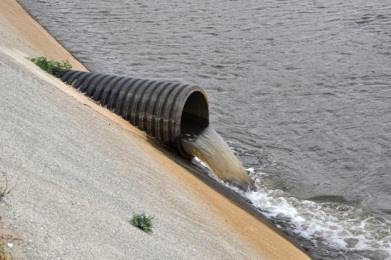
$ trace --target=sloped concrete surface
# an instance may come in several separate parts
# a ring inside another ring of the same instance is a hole
[[[218,223],[206,207],[194,200],[184,187],[178,185],[155,159],[145,152],[139,142],[120,127],[48,84],[14,63],[5,55],[0,55],[0,101],[0,170],[15,187],[1,206],[2,215],[22,236],[22,252],[30,259],[138,259],[142,258],[167,259],[199,258],[204,259],[238,258],[257,257],[256,253],[242,243],[234,234]],[[148,235],[130,225],[128,221],[132,213],[143,211],[154,216],[154,234]]]

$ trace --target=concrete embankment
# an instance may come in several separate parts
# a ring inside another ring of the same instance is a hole
[[[15,231],[21,239],[12,243],[12,248],[7,248],[17,257],[31,259],[142,259],[146,258],[173,259],[195,258],[202,259],[309,259],[306,255],[287,240],[263,223],[202,182],[177,163],[171,155],[164,153],[141,132],[107,110],[97,105],[81,94],[40,70],[27,60],[26,56],[44,55],[53,59],[63,60],[68,59],[76,69],[86,69],[59,44],[13,0],[0,0],[0,184],[7,178],[14,188],[0,204],[0,213],[5,226]],[[127,223],[133,212],[144,212],[155,216],[153,234],[148,235]]]

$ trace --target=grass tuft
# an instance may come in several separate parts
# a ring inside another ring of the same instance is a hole
[[[134,214],[132,218],[129,222],[134,226],[142,230],[147,233],[152,233],[152,230],[153,226],[152,221],[154,217],[145,215],[146,214],[143,213],[139,214]]]
[[[41,56],[39,57],[29,58],[30,60],[31,61],[43,70],[54,76],[59,77],[61,77],[65,71],[71,69],[72,67],[69,61],[59,61],[49,60],[45,57]]]

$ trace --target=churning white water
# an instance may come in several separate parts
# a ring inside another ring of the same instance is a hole
[[[375,215],[371,212],[355,205],[351,205],[338,202],[317,202],[309,200],[301,200],[277,189],[271,189],[265,186],[262,181],[263,173],[255,173],[252,168],[246,171],[231,149],[217,132],[210,127],[197,134],[188,134],[182,139],[186,152],[195,156],[195,163],[212,172],[211,176],[249,200],[259,211],[283,230],[300,238],[298,242],[305,248],[318,248],[318,252],[312,255],[321,260],[324,256],[339,259],[391,259],[391,221]],[[241,189],[237,186],[242,188],[251,183],[252,189]]]
[[[281,229],[300,238],[298,242],[305,248],[318,248],[317,252],[311,254],[316,259],[320,259],[334,257],[334,259],[382,259],[391,260],[391,221],[375,215],[371,212],[356,205],[343,204],[338,202],[317,202],[309,200],[301,200],[292,196],[281,190],[275,189],[271,189],[263,184],[262,177],[266,173],[256,173],[250,167],[247,171],[253,182],[255,187],[251,190],[244,191],[232,185],[222,182],[222,184],[233,190],[249,200],[259,211],[274,223]],[[199,158],[195,158],[194,162],[203,167],[207,167]]]
[[[338,202],[317,202],[309,200],[301,200],[292,196],[281,190],[275,189],[271,189],[263,184],[262,177],[266,173],[256,173],[251,167],[247,171],[254,184],[254,189],[245,191],[227,183],[217,179],[220,182],[249,200],[260,212],[274,223],[279,228],[290,234],[295,234],[295,236],[301,238],[297,241],[305,248],[317,248],[316,253],[312,253],[313,259],[321,259],[333,257],[335,259],[353,259],[357,260],[364,259],[391,260],[391,222],[385,218],[375,215],[371,212],[356,205],[343,204]],[[209,170],[203,161],[196,157],[193,162],[207,170]]]

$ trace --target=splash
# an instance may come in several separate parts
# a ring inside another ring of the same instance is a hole
[[[267,188],[262,183],[262,179],[253,172],[249,174],[255,179],[256,189],[251,191],[242,191],[228,185],[229,188],[233,189],[247,199],[267,217],[283,230],[287,231],[300,237],[312,245],[310,246],[312,255],[317,258],[330,257],[330,254],[336,254],[335,259],[391,259],[391,221],[380,216],[375,215],[371,212],[357,205],[350,205],[345,203],[329,202],[325,202],[321,203],[308,200],[301,200],[291,196],[280,190]]]

